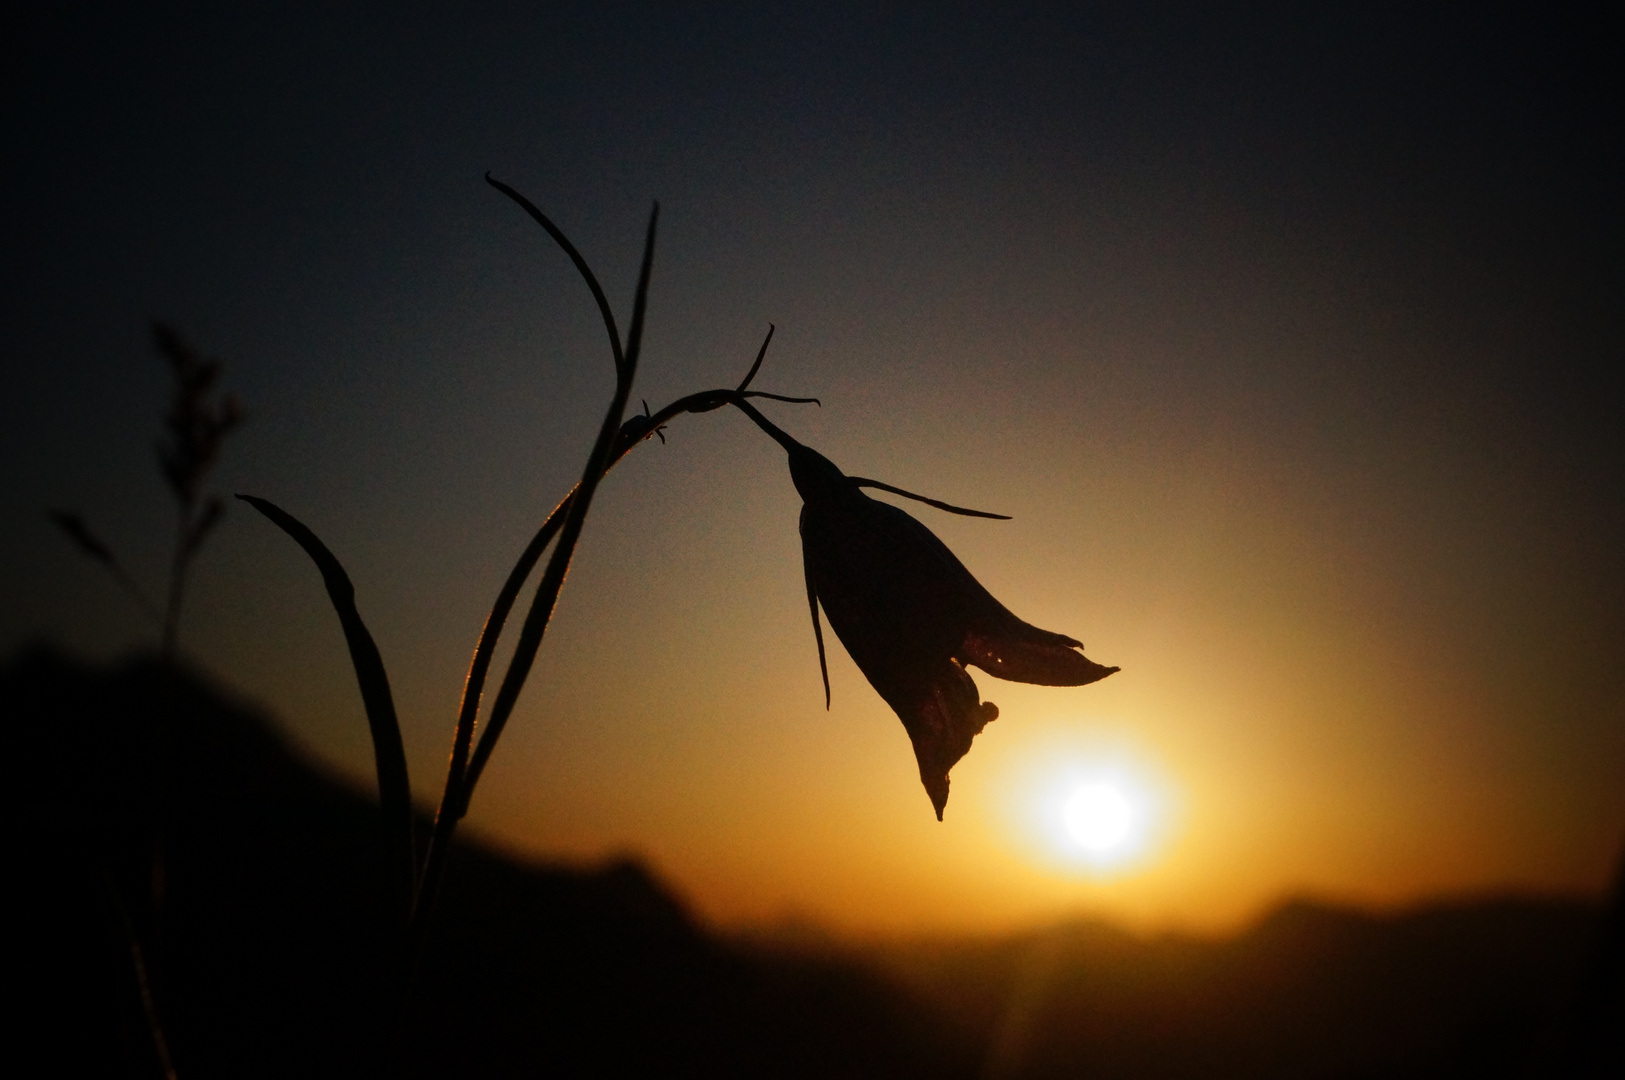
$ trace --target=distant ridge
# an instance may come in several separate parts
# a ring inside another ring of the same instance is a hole
[[[991,941],[944,941],[868,949],[743,943],[707,932],[635,861],[585,871],[523,864],[470,843],[459,851],[397,1074],[409,1077],[590,1076],[1048,1078],[1516,1077],[1558,1075],[1572,993],[1596,937],[1600,908],[1582,901],[1489,899],[1378,917],[1304,901],[1284,905],[1232,940],[1140,939],[1101,923],[1076,923]],[[191,675],[144,660],[93,668],[37,646],[0,665],[21,815],[19,985],[32,989],[18,1027],[27,1042],[54,1048],[53,1075],[150,1076],[125,953],[107,899],[109,878],[135,903],[145,896],[153,825],[166,816],[167,898],[159,980],[181,1078],[364,1075],[379,1015],[376,812],[365,798],[305,763],[262,717]],[[154,758],[164,714],[173,718],[170,803],[163,809]],[[1611,1061],[1584,1075],[1619,1076]]]
[[[1581,969],[1596,941],[1600,907],[1581,900],[1490,898],[1379,915],[1302,900],[1285,903],[1233,938],[1215,940],[1169,935],[1144,939],[1102,922],[1076,922],[987,942],[935,941],[876,948],[866,953],[870,962],[951,1016],[986,1047],[992,1075],[1030,1077],[1523,1077],[1568,1076],[1570,1010]],[[1575,1075],[1624,1076],[1603,1068]]]

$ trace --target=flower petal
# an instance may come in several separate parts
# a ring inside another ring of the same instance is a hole
[[[940,593],[937,603],[921,597],[912,605],[918,609],[935,609],[934,614],[947,620],[963,633],[951,652],[963,664],[974,664],[997,678],[1040,685],[1073,686],[1090,684],[1120,669],[1098,665],[1081,654],[1081,642],[1068,636],[1038,628],[1017,617],[991,595],[936,535],[905,511],[871,499],[878,525],[883,522],[916,579],[931,579],[921,587]]]
[[[994,637],[975,630],[968,631],[957,655],[965,664],[972,664],[1001,679],[1050,686],[1080,686],[1099,680],[1121,669],[1097,664],[1077,650],[1078,643],[1061,635],[1051,634],[1011,617],[1020,628]]]
[[[906,703],[887,699],[904,723],[915,752],[921,780],[932,802],[938,821],[942,819],[949,791],[949,770],[969,751],[974,737],[999,715],[998,707],[990,702],[981,702],[975,682],[958,662],[950,659],[938,671],[925,697]]]
[[[997,706],[983,701],[964,665],[973,664],[998,677],[1043,685],[1083,685],[1115,672],[1083,657],[1078,640],[1024,623],[995,599],[927,527],[897,507],[871,499],[824,457],[798,445],[791,453],[792,475],[804,501],[800,522],[808,597],[824,668],[819,604],[835,633],[870,683],[900,718],[913,743],[920,775],[940,821],[949,792],[948,774],[986,724],[998,716]]]
[[[804,548],[804,575],[812,623],[814,629],[821,675],[826,695],[826,710],[830,708],[831,697],[825,650],[819,615],[819,601],[816,584],[813,577],[810,563],[806,556]],[[805,506],[801,516],[805,519]]]
[[[924,527],[901,510],[857,494],[861,502],[843,500],[840,506],[807,504],[800,518],[809,600],[817,599],[837,636],[869,682],[900,718],[913,744],[921,778],[940,820],[948,797],[948,771],[969,749],[973,738],[999,713],[995,705],[981,702],[973,680],[951,653],[964,637],[961,589],[970,577]]]

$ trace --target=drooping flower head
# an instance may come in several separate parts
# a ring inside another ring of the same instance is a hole
[[[903,510],[868,497],[862,488],[877,487],[957,513],[998,518],[923,498],[879,482],[843,474],[829,459],[795,441],[750,407],[746,413],[787,449],[792,480],[803,501],[800,522],[807,590],[828,704],[829,690],[819,612],[820,603],[834,631],[868,681],[899,716],[913,743],[921,778],[940,821],[948,797],[950,768],[969,750],[973,738],[999,714],[996,705],[982,701],[966,666],[971,664],[998,678],[1041,685],[1074,686],[1092,683],[1120,669],[1094,663],[1082,654],[1079,640],[1025,623],[996,600],[930,530]]]

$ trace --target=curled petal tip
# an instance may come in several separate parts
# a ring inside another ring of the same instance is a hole
[[[1011,617],[1011,625],[989,633],[972,630],[966,633],[960,649],[963,661],[974,665],[999,678],[1039,685],[1064,686],[1082,686],[1099,680],[1119,669],[1096,664],[1079,651],[1075,640],[1021,623]]]
[[[999,709],[991,702],[976,703],[974,686],[959,668],[961,678],[972,694],[969,701],[943,709],[945,695],[937,696],[937,710],[928,707],[917,714],[915,724],[904,721],[914,745],[920,778],[940,822],[948,798],[950,782],[949,771],[968,751],[974,737],[999,715]],[[949,720],[948,725],[940,725],[943,719]]]

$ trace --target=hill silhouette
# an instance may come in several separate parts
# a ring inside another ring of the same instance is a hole
[[[877,966],[944,1011],[986,1048],[987,1077],[1512,1077],[1552,1075],[1563,1068],[1568,1011],[1577,972],[1592,947],[1597,909],[1580,901],[1493,899],[1380,916],[1304,901],[1285,903],[1242,934],[1218,942],[1171,935],[1146,941],[1102,923],[1076,923],[987,943],[952,941],[886,947],[875,956]]]
[[[1596,945],[1601,907],[1575,900],[1491,900],[1380,918],[1304,902],[1287,905],[1231,940],[1141,939],[1089,922],[992,941],[917,942],[870,949],[810,949],[743,941],[705,929],[635,861],[586,870],[525,863],[468,842],[458,849],[408,1021],[388,1072],[406,1077],[597,1076],[932,1077],[1470,1077],[1543,1075],[1555,1065],[1576,980]],[[367,1072],[390,999],[379,976],[388,953],[374,805],[295,754],[265,718],[197,677],[144,659],[99,669],[35,647],[0,668],[21,798],[17,972],[27,989],[22,1041],[51,1048],[53,1073],[153,1076],[120,910],[158,940],[153,975],[181,1077],[351,1076]],[[162,836],[161,921],[149,930],[153,837]]]

